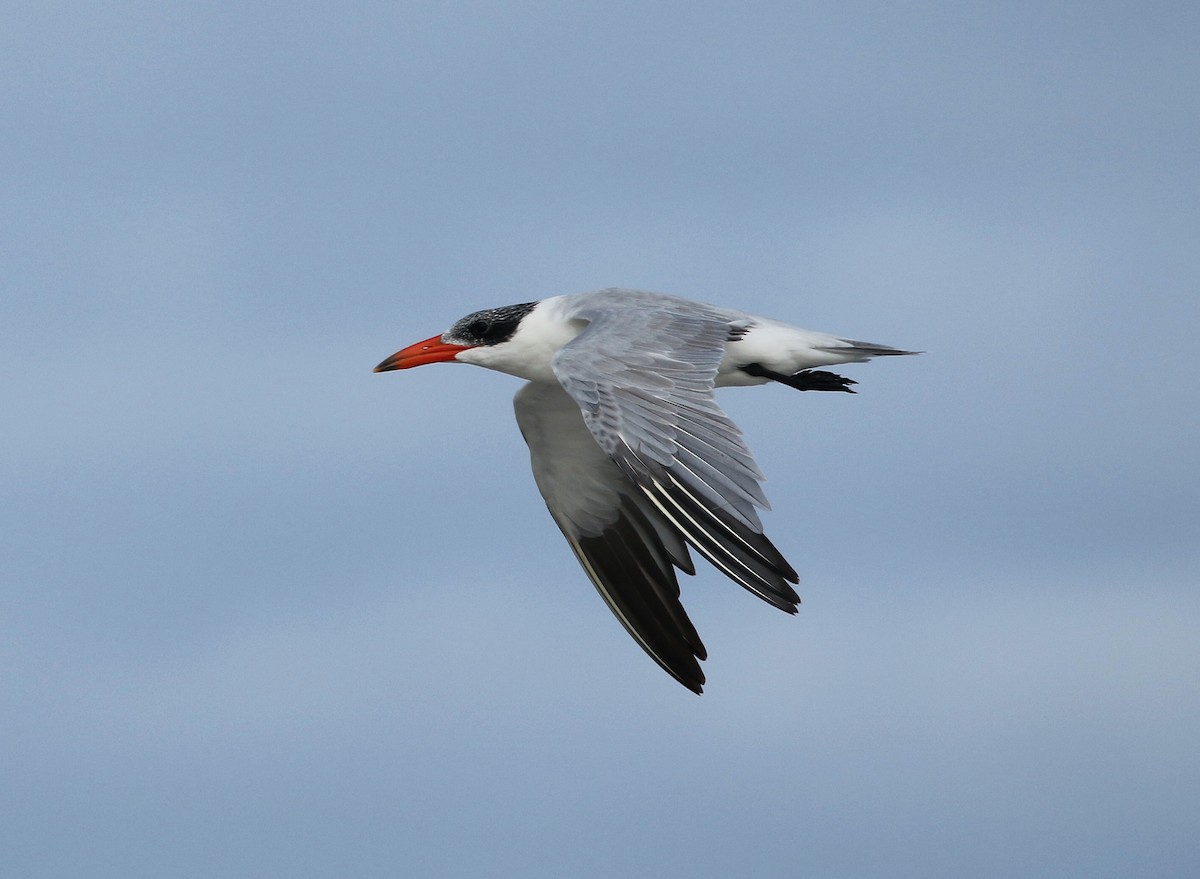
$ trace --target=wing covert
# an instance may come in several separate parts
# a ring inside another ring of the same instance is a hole
[[[556,353],[551,363],[555,375],[582,412],[583,421],[597,444],[693,547],[728,576],[773,605],[794,613],[799,599],[789,584],[799,582],[795,571],[763,533],[757,509],[769,507],[761,488],[762,476],[737,427],[714,401],[714,384],[726,343],[738,329],[718,310],[688,302],[685,309],[666,297],[631,308],[586,303],[572,316],[588,322],[586,329]]]

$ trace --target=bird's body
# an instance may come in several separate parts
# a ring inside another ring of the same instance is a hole
[[[476,312],[460,320],[448,332],[405,348],[376,367],[378,372],[442,361],[472,363],[528,380],[514,400],[518,424],[530,450],[535,479],[552,515],[592,582],[627,629],[652,658],[688,688],[700,693],[705,678],[697,662],[707,654],[680,603],[676,569],[694,573],[689,546],[738,583],[779,608],[794,613],[799,599],[790,584],[799,582],[795,571],[765,536],[756,510],[768,508],[760,484],[763,478],[734,423],[716,405],[713,388],[780,382],[799,389],[850,391],[850,380],[815,368],[910,352],[809,331],[746,313],[642,291],[609,289]]]
[[[632,334],[655,328],[660,322],[677,316],[689,321],[708,321],[728,326],[730,337],[725,343],[715,382],[716,387],[766,384],[771,379],[749,375],[739,367],[754,362],[778,374],[791,375],[806,369],[862,361],[879,354],[909,353],[883,346],[871,345],[807,330],[740,311],[715,307],[671,296],[642,291],[606,289],[587,293],[551,297],[537,302],[474,313],[458,323],[466,330],[476,315],[525,309],[510,339],[503,345],[482,345],[461,353],[455,361],[478,365],[536,382],[559,384],[550,360],[562,347],[572,341],[595,319],[584,314],[598,314]],[[453,329],[442,337],[448,341],[454,336]]]

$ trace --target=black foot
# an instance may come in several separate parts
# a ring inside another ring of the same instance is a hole
[[[849,386],[857,383],[853,380],[827,371],[813,370],[798,372],[783,383],[800,390],[835,391],[855,393]]]
[[[771,371],[756,362],[739,367],[748,374],[757,377],[763,377],[802,391],[835,391],[855,393],[850,387],[856,381],[830,372],[818,370],[804,370],[789,376]]]

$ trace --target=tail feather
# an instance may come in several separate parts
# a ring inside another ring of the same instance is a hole
[[[922,352],[904,350],[884,345],[849,339],[838,339],[844,344],[833,346],[818,346],[820,350],[841,355],[855,355],[859,357],[866,358],[881,356],[910,355],[922,353]]]

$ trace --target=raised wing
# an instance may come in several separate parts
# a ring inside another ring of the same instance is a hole
[[[769,507],[760,487],[762,476],[736,425],[717,407],[712,390],[725,345],[740,329],[717,309],[663,298],[631,308],[584,302],[573,318],[589,322],[587,328],[555,355],[551,365],[564,390],[573,398],[594,441],[690,545],[732,579],[775,606],[794,614],[799,598],[789,584],[799,582],[795,571],[765,536],[755,507]]]
[[[514,403],[518,425],[530,449],[534,477],[549,510],[594,585],[630,634],[662,668],[694,692],[700,693],[705,679],[698,662],[707,653],[679,600],[680,591],[674,568],[695,573],[682,537],[596,443],[583,420],[579,406],[563,389],[552,385],[528,384],[517,393]]]

